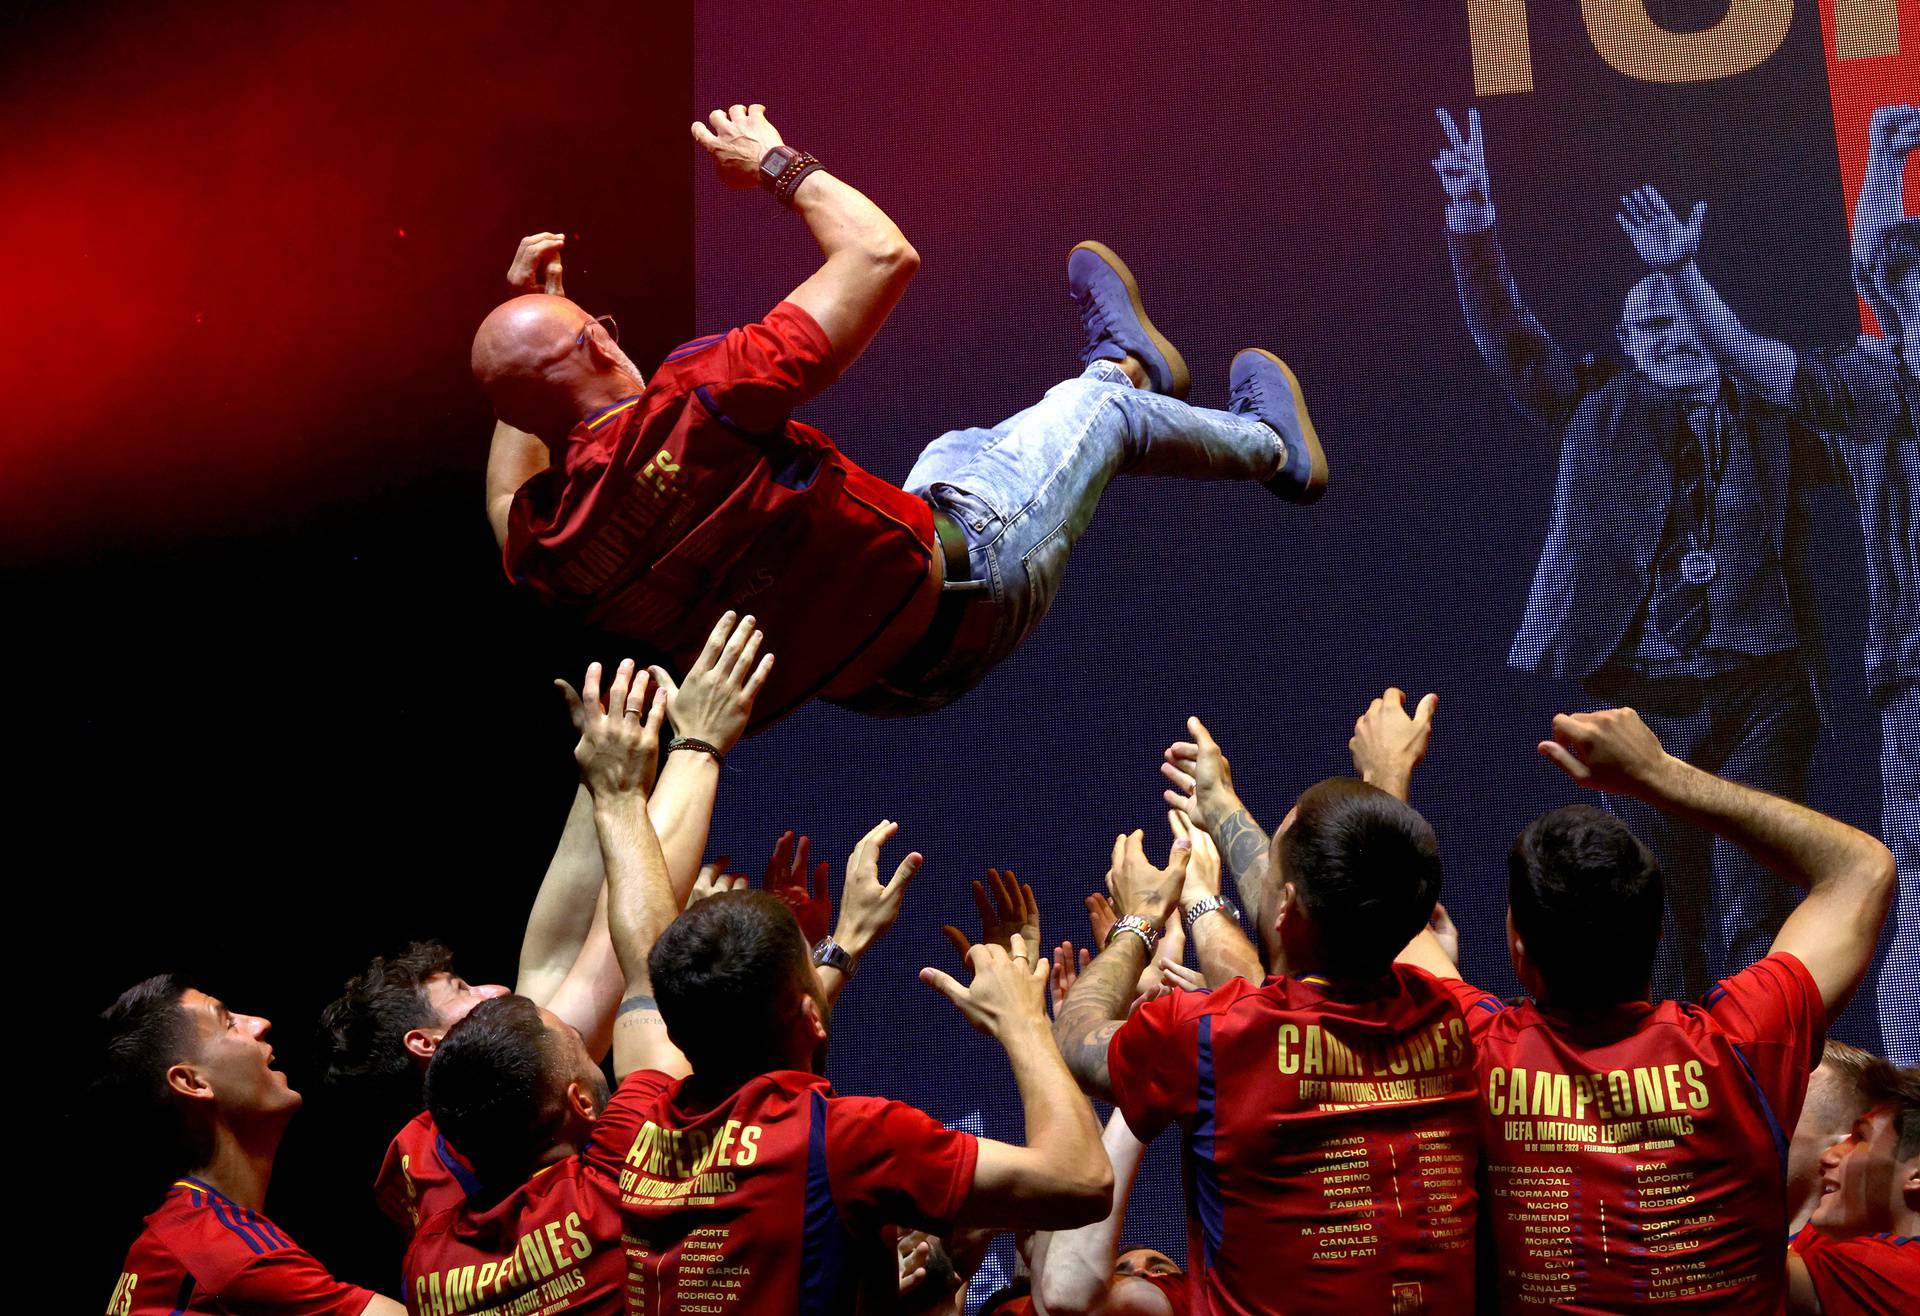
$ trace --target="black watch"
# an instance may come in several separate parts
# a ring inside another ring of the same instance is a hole
[[[794,191],[807,175],[822,167],[818,159],[806,151],[783,144],[769,149],[763,157],[758,169],[759,183],[783,205],[791,205]]]

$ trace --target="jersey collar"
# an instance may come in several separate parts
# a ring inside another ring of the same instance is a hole
[[[597,430],[616,417],[634,406],[641,400],[642,394],[635,394],[615,402],[582,420],[580,424],[590,431]]]

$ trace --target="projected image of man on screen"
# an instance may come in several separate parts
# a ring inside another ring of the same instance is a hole
[[[899,488],[864,471],[820,431],[791,419],[793,410],[834,384],[879,331],[920,263],[914,248],[881,208],[806,153],[787,146],[760,106],[734,105],[692,128],[729,188],[765,188],[806,223],[826,259],[761,321],[689,343],[669,355],[649,382],[618,347],[612,325],[565,298],[551,271],[564,239],[548,233],[524,241],[509,281],[528,291],[490,313],[473,341],[472,368],[499,416],[488,468],[488,511],[511,577],[530,592],[685,662],[722,610],[752,615],[781,659],[756,707],[756,725],[774,720],[815,695],[882,717],[931,711],[962,695],[1020,644],[1051,607],[1071,553],[1109,480],[1121,473],[1254,481],[1289,502],[1314,502],[1327,486],[1327,464],[1293,373],[1272,353],[1250,347],[1233,358],[1224,412],[1185,405],[1190,374],[1178,350],[1149,321],[1133,273],[1104,245],[1083,242],[1069,254],[1068,283],[1087,332],[1082,371],[998,426],[951,431],[931,443]]]
[[[1803,799],[1818,722],[1809,664],[1817,661],[1811,597],[1802,580],[1804,527],[1794,502],[1806,471],[1795,467],[1794,426],[1751,385],[1724,376],[1665,274],[1651,273],[1626,292],[1616,337],[1625,361],[1568,355],[1540,326],[1519,295],[1498,235],[1479,114],[1470,110],[1465,134],[1442,109],[1446,143],[1433,163],[1447,194],[1448,245],[1466,323],[1486,364],[1521,411],[1561,444],[1551,523],[1508,662],[1514,668],[1577,681],[1600,701],[1636,708],[1677,756],[1712,772],[1796,801]],[[1656,994],[1694,1000],[1713,981],[1762,957],[1791,905],[1790,891],[1762,866],[1700,830],[1628,800],[1612,806],[1662,858],[1669,882],[1671,927],[1657,965]]]
[[[1875,112],[1870,127],[1868,166],[1854,217],[1855,278],[1888,333],[1829,350],[1803,351],[1750,332],[1709,283],[1696,262],[1707,220],[1703,202],[1682,222],[1659,193],[1648,186],[1623,199],[1619,222],[1657,277],[1669,280],[1686,315],[1701,326],[1709,349],[1744,386],[1825,435],[1826,458],[1845,472],[1859,511],[1869,602],[1865,661],[1869,690],[1881,716],[1883,796],[1881,830],[1899,865],[1901,896],[1877,994],[1884,1045],[1896,1064],[1920,1063],[1920,506],[1920,384],[1920,217],[1906,216],[1903,185],[1908,156],[1920,146],[1920,107],[1890,104]]]

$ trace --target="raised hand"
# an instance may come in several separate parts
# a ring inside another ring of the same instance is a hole
[[[1013,937],[1011,951],[987,944],[973,945],[965,957],[974,975],[967,986],[935,967],[922,968],[919,979],[948,997],[977,1031],[1003,1038],[1010,1029],[1029,1022],[1045,1026],[1044,999],[1051,961],[1035,949],[1031,951],[1017,932]]]
[[[1181,907],[1187,907],[1199,900],[1218,896],[1221,889],[1222,865],[1220,852],[1209,833],[1191,823],[1185,811],[1169,810],[1168,820],[1177,843],[1184,841],[1192,851],[1185,873],[1180,896]]]
[[[650,768],[666,701],[658,690],[649,701],[646,673],[636,673],[633,660],[621,661],[603,705],[601,701],[601,664],[590,663],[579,692],[563,680],[554,681],[567,703],[574,726],[581,732],[574,755],[584,783],[594,795],[633,794],[646,797]]]
[[[1463,135],[1447,109],[1436,109],[1436,115],[1448,142],[1432,162],[1449,199],[1447,218],[1450,227],[1459,232],[1482,231],[1493,223],[1494,215],[1480,117],[1477,109],[1470,108],[1467,113],[1467,132]]]
[[[909,884],[924,865],[924,858],[917,850],[903,857],[890,881],[883,885],[878,879],[879,850],[898,832],[898,824],[885,819],[869,831],[855,847],[848,860],[841,896],[840,915],[833,939],[857,959],[895,922]]]
[[[1091,944],[1096,951],[1105,947],[1109,934],[1120,916],[1109,896],[1104,893],[1096,892],[1087,896],[1084,903],[1088,914],[1091,932]]]
[[[701,740],[725,754],[738,742],[748,722],[754,700],[773,668],[774,655],[759,656],[763,638],[753,616],[738,617],[730,610],[719,619],[684,681],[677,684],[669,673],[657,665],[648,668],[653,680],[666,693],[666,712],[678,736]]]
[[[1655,735],[1632,708],[1617,708],[1584,713],[1557,715],[1552,722],[1552,738],[1538,743],[1537,750],[1579,784],[1608,793],[1641,796],[1656,792],[1673,762]]]
[[[1173,840],[1166,868],[1155,867],[1144,855],[1143,831],[1138,830],[1118,836],[1113,847],[1106,883],[1120,915],[1137,915],[1158,928],[1164,927],[1176,910],[1192,852],[1189,844],[1177,837]]]
[[[1429,920],[1428,929],[1434,936],[1449,959],[1457,966],[1459,959],[1459,933],[1443,903],[1436,901],[1434,910]]]
[[[1160,774],[1172,785],[1162,793],[1168,807],[1183,811],[1194,824],[1211,832],[1240,806],[1227,757],[1199,717],[1188,717],[1186,726],[1193,740],[1175,742],[1164,751]]]
[[[1093,951],[1083,948],[1076,953],[1072,941],[1064,941],[1054,949],[1049,979],[1049,1004],[1056,1015],[1079,976],[1091,961]]]
[[[1356,772],[1363,780],[1405,800],[1414,768],[1425,758],[1431,739],[1433,718],[1438,702],[1438,694],[1430,693],[1422,697],[1411,716],[1404,708],[1404,691],[1390,686],[1356,721],[1349,747]]]
[[[809,876],[810,838],[788,830],[777,840],[763,877],[762,888],[790,906],[810,944],[827,937],[832,921],[831,901],[828,892],[828,862],[820,861]]]
[[[543,292],[557,296],[565,295],[562,284],[562,255],[565,239],[563,234],[542,232],[522,238],[507,274],[509,288],[521,293]]]
[[[693,138],[713,158],[716,171],[728,188],[748,191],[757,185],[759,165],[769,149],[784,144],[781,135],[766,118],[764,104],[734,104],[728,110],[713,110],[705,123],[697,122],[691,125]]]
[[[1008,948],[1013,935],[1020,934],[1028,946],[1041,947],[1039,908],[1031,887],[1018,881],[1012,869],[1005,872],[990,868],[986,885],[976,879],[972,884],[972,892],[981,923],[981,942]],[[963,932],[950,924],[942,929],[963,957],[972,944]]]
[[[704,899],[724,892],[746,890],[749,886],[748,875],[727,872],[728,859],[723,856],[717,860],[704,864],[699,870],[689,894],[686,907],[690,908]]]
[[[1869,129],[1870,150],[1903,156],[1920,147],[1920,107],[1904,104],[1890,104],[1878,108],[1873,112]]]
[[[1670,272],[1684,265],[1698,255],[1707,206],[1705,202],[1696,203],[1687,222],[1680,221],[1661,194],[1649,184],[1621,198],[1621,208],[1615,219],[1643,260],[1653,269]]]

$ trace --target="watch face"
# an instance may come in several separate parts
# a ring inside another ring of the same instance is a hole
[[[764,157],[760,166],[760,171],[771,178],[777,178],[791,161],[795,154],[790,148],[780,146],[770,149]]]

